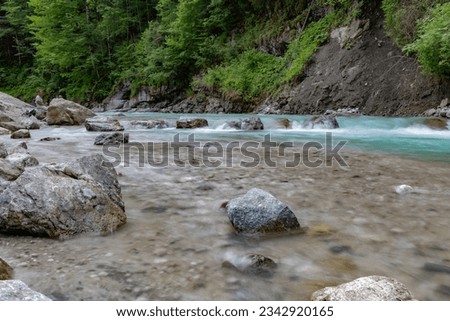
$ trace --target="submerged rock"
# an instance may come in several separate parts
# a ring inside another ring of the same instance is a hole
[[[423,268],[425,270],[431,272],[446,273],[450,274],[450,266],[441,264],[431,263],[426,263]]]
[[[6,262],[1,258],[0,259],[0,280],[8,280],[13,278],[13,268]]]
[[[226,207],[229,219],[237,232],[250,233],[275,233],[301,229],[300,225],[294,213],[290,210],[288,206],[269,193],[260,189],[254,188],[241,197],[230,200]]]
[[[448,130],[448,122],[446,118],[431,117],[433,118],[428,118],[423,121],[423,124],[426,126],[431,129],[438,130]]]
[[[316,128],[327,129],[335,129],[340,128],[340,127],[334,115],[317,115],[319,116],[314,116],[312,117],[308,120],[304,122],[303,127],[306,128],[310,128],[312,129]]]
[[[14,181],[9,184],[0,194],[0,232],[14,234],[22,234],[55,238],[61,238],[84,233],[105,234],[113,232],[120,226],[126,223],[126,217],[116,172],[101,154],[82,158],[71,162],[54,165],[49,165],[27,169]]]
[[[17,280],[9,280],[5,281],[0,281],[0,301],[51,301],[51,299],[44,295],[29,288],[26,284],[21,281]]]
[[[49,106],[47,110],[47,121],[48,125],[66,125],[71,126],[82,125],[88,117],[89,118],[94,117],[96,114],[89,109],[83,106],[71,101],[60,98],[56,98],[51,101]]]
[[[124,128],[117,119],[115,119],[108,117],[96,117],[94,118],[86,119],[85,123],[86,131],[103,132],[122,131],[125,129]]]
[[[206,127],[208,126],[208,122],[206,119],[200,118],[188,118],[186,119],[181,119],[176,122],[176,128],[179,129],[192,129]]]
[[[223,262],[222,266],[224,267],[233,268],[243,273],[268,277],[272,276],[275,271],[277,264],[270,258],[260,254],[248,254],[244,256],[232,256],[228,257],[226,261]]]
[[[125,144],[129,142],[129,134],[127,133],[114,133],[110,134],[102,134],[96,137],[94,144],[95,145],[116,145]]]
[[[311,299],[315,301],[404,301],[415,300],[406,286],[394,279],[382,276],[369,276],[367,277],[363,277],[347,283],[345,283],[335,287],[327,287],[313,293]]]
[[[238,120],[228,121],[227,124],[230,128],[232,128],[240,130],[262,130],[264,129],[264,125],[259,117],[250,117],[252,118],[247,118]]]

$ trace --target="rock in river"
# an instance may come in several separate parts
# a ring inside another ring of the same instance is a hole
[[[237,120],[228,121],[227,124],[230,128],[232,128],[240,130],[263,130],[264,126],[260,118],[258,117],[250,117],[252,118],[248,118]]]
[[[262,276],[269,277],[273,275],[277,266],[277,264],[270,258],[260,254],[248,254],[244,256],[230,255],[229,256],[226,261],[225,260],[221,266],[235,269],[239,271],[247,274],[258,275]]]
[[[32,290],[24,283],[18,280],[8,280],[6,281],[0,281],[0,301],[51,301],[49,298],[42,294]]]
[[[94,117],[96,118],[91,118],[86,120],[85,122],[85,126],[87,130],[87,131],[102,132],[122,131],[125,129],[124,128],[117,119],[112,118],[108,117]]]
[[[318,116],[314,116],[312,117],[308,120],[304,122],[303,127],[308,128],[315,129],[319,128],[324,129],[336,129],[340,127],[334,115],[320,115]]]
[[[241,197],[231,200],[227,205],[227,211],[230,221],[237,232],[250,233],[275,233],[301,229],[300,225],[295,215],[288,206],[266,191],[256,188],[254,188]]]
[[[407,288],[401,283],[394,279],[382,276],[369,276],[356,279],[356,280],[333,287],[328,287],[314,292],[311,299],[317,301],[405,301],[414,300],[413,296]]]
[[[96,114],[89,109],[82,106],[74,102],[60,98],[56,98],[51,101],[49,106],[47,110],[47,121],[48,125],[66,125],[70,126],[81,125],[84,123],[87,118],[94,117]]]
[[[127,133],[112,133],[110,134],[106,133],[100,135],[96,137],[94,144],[95,145],[116,145],[125,144],[129,142],[129,134]]]
[[[181,119],[176,122],[176,128],[179,129],[192,129],[196,128],[207,127],[208,126],[208,122],[206,119],[200,118],[188,118],[184,119]]]
[[[24,139],[31,138],[31,136],[29,130],[24,129],[20,129],[12,133],[11,136],[12,139]]]
[[[120,226],[126,223],[126,217],[116,172],[101,154],[81,158],[72,162],[28,168],[14,181],[9,183],[0,194],[0,233],[22,234],[55,238],[65,238],[73,235],[85,233],[104,234],[113,232]]]

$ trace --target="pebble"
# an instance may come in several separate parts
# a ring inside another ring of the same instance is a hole
[[[400,195],[404,195],[412,193],[414,190],[411,186],[403,184],[395,187],[395,192]]]

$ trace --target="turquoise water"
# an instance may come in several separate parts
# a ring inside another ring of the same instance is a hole
[[[131,135],[132,140],[170,141],[178,133],[182,133],[181,139],[185,139],[183,135],[195,134],[195,138],[200,141],[224,141],[241,140],[262,141],[267,134],[271,135],[272,140],[279,142],[305,143],[313,140],[324,144],[327,133],[332,133],[334,147],[339,141],[347,141],[345,149],[350,150],[380,153],[385,153],[425,160],[450,162],[450,131],[441,131],[431,129],[422,124],[424,118],[392,118],[363,116],[355,117],[337,117],[341,128],[332,130],[322,129],[308,129],[301,126],[310,116],[286,115],[260,115],[265,127],[264,131],[240,131],[226,128],[225,123],[229,120],[256,116],[254,115],[223,115],[201,114],[195,115],[144,113],[127,113],[121,120]],[[132,128],[127,121],[134,119],[167,119],[172,127],[164,130],[158,129],[148,130]],[[209,124],[208,128],[181,131],[174,128],[176,120],[184,117],[202,117],[208,120]],[[280,129],[276,119],[286,118],[292,121],[292,129]]]

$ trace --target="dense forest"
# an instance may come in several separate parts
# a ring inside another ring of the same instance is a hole
[[[29,101],[39,90],[45,93],[46,99],[60,95],[78,101],[100,101],[110,94],[116,84],[127,82],[135,91],[142,85],[158,88],[171,87],[189,92],[203,90],[217,91],[226,97],[240,98],[244,101],[257,100],[277,91],[300,78],[305,65],[320,45],[326,42],[332,29],[347,24],[359,17],[371,18],[377,14],[373,10],[382,11],[386,32],[404,52],[418,60],[424,73],[450,78],[450,2],[440,0],[197,0],[0,0],[0,90]]]

